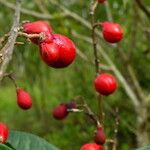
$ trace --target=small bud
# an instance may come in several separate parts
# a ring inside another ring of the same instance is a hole
[[[94,139],[96,144],[103,145],[105,143],[106,139],[106,137],[102,127],[97,127],[97,128]]]

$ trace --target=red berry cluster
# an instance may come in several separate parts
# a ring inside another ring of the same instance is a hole
[[[74,60],[76,55],[76,48],[73,42],[67,37],[63,35],[58,34],[54,34],[52,31],[52,28],[46,23],[42,21],[35,21],[37,22],[25,23],[23,26],[23,31],[28,34],[38,34],[43,33],[44,35],[44,39],[36,38],[32,38],[31,41],[36,44],[39,45],[40,50],[40,54],[42,59],[47,65],[52,67],[55,68],[62,68],[66,67],[71,64]]]
[[[95,78],[94,83],[95,89],[98,93],[102,95],[107,96],[113,93],[114,93],[117,88],[117,81],[113,75],[108,73],[101,73]],[[103,37],[107,42],[112,43],[117,43],[121,41],[123,37],[123,31],[120,25],[117,23],[110,22],[106,21],[107,22],[98,23],[102,28],[102,33]],[[95,134],[94,139],[95,143],[86,144],[82,146],[80,150],[101,150],[103,149],[102,145],[105,144],[106,140],[106,136],[102,127],[98,125]],[[97,2],[102,4],[103,2],[104,4],[105,0],[97,0]]]
[[[53,35],[51,26],[50,26],[46,23],[42,21],[38,21],[34,22],[28,23],[23,24],[23,31],[28,34],[42,34],[44,37],[44,39],[36,38],[37,37],[29,39],[35,44],[39,45],[41,58],[46,64],[54,68],[62,68],[66,67],[72,63],[75,58],[76,54],[76,49],[74,44],[68,37],[58,34],[54,34]],[[31,108],[32,106],[32,99],[29,93],[26,91],[22,89],[17,87],[17,84],[16,84],[14,79],[11,78],[16,87],[17,101],[18,106],[23,110],[27,110]],[[69,104],[62,104],[54,109],[53,114],[54,118],[59,120],[63,119],[67,117],[68,113],[67,109],[74,108],[76,107],[71,103]],[[0,143],[5,143],[6,140],[8,136],[8,130],[5,124],[1,123],[0,124]]]

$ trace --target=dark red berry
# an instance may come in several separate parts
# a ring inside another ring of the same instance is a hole
[[[0,143],[4,144],[6,141],[8,137],[9,133],[8,129],[6,125],[4,123],[0,122]]]
[[[34,21],[36,22],[32,22],[23,24],[23,31],[28,34],[34,34],[45,33],[45,36],[49,36],[49,35],[52,31],[52,29],[46,22],[42,21]],[[40,43],[39,42],[39,39],[35,38],[32,38],[31,41],[36,44]]]
[[[73,101],[70,102],[66,104],[67,109],[76,109],[77,107],[77,103]]]
[[[106,137],[102,127],[97,127],[97,128],[94,139],[96,144],[103,145],[105,143],[106,139]]]
[[[43,60],[46,64],[54,68],[62,68],[66,67],[72,63],[75,58],[76,54],[76,49],[74,43],[68,38],[62,35],[57,34],[53,34],[53,41],[50,43],[48,43],[44,42],[40,43],[40,53]]]
[[[18,90],[17,88],[17,103],[19,107],[25,110],[30,109],[32,106],[32,99],[29,93],[25,91],[24,90],[19,88]]]
[[[111,94],[116,90],[117,86],[117,82],[114,76],[110,74],[106,73],[101,73],[103,74],[99,74],[96,78],[94,83],[96,91],[103,95],[107,95]]]
[[[86,144],[82,146],[80,150],[103,150],[103,147],[94,143],[88,143],[90,144]]]
[[[108,42],[112,43],[116,43],[122,40],[123,36],[123,31],[120,25],[120,24],[109,22],[104,22],[100,25],[102,25],[102,32],[104,39]]]
[[[99,4],[100,3],[104,3],[106,1],[104,0],[97,0]]]
[[[66,118],[68,116],[68,112],[67,109],[66,104],[60,104],[60,105],[53,109],[53,110],[52,114],[54,118],[58,120],[62,120]]]

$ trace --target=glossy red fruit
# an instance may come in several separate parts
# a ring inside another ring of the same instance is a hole
[[[100,3],[104,3],[106,1],[104,0],[97,0],[99,4]]]
[[[22,89],[18,88],[17,91],[17,103],[19,107],[25,110],[30,109],[32,106],[32,99],[29,93],[25,91]]]
[[[48,35],[49,37],[49,35],[52,31],[51,25],[50,27],[46,22],[42,21],[34,21],[36,22],[32,22],[23,24],[23,31],[28,34],[34,34],[45,33],[47,37]],[[40,43],[39,42],[39,39],[35,38],[32,38],[31,41],[36,44]]]
[[[80,150],[103,150],[102,146],[98,145],[94,143],[88,143],[90,144],[86,144],[82,146]]]
[[[8,129],[6,125],[4,123],[0,122],[0,143],[4,144],[6,141],[8,137],[9,133]]]
[[[122,40],[123,36],[123,31],[120,25],[120,24],[109,22],[105,22],[101,24],[102,26],[102,32],[104,39],[108,42],[112,43],[116,43]]]
[[[74,44],[70,39],[65,36],[58,34],[53,34],[53,41],[50,43],[48,43],[44,42],[40,43],[40,53],[43,60],[46,64],[54,68],[62,68],[66,67],[71,64],[74,60],[76,55],[76,49]]]
[[[67,109],[66,104],[60,104],[60,105],[55,108],[54,108],[52,113],[53,117],[57,120],[61,120],[65,119],[68,115],[68,113]]]
[[[104,144],[106,140],[106,136],[102,127],[97,127],[97,128],[94,139],[96,144],[103,145]]]
[[[94,82],[95,87],[96,91],[103,95],[107,95],[111,94],[116,90],[117,86],[117,82],[114,76],[110,74],[106,73],[101,73],[103,74],[99,74],[96,78]]]

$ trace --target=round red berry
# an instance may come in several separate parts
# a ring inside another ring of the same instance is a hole
[[[30,109],[32,106],[32,99],[29,93],[22,89],[18,88],[17,91],[17,103],[19,107],[25,110]]]
[[[106,137],[102,127],[97,127],[97,129],[95,135],[95,139],[94,139],[96,144],[103,145],[105,143],[106,139]]]
[[[44,42],[40,43],[40,53],[43,60],[46,64],[54,68],[62,68],[66,67],[72,63],[75,58],[76,54],[76,49],[74,44],[70,39],[65,36],[58,34],[53,34],[53,41],[50,43]]]
[[[106,1],[104,0],[97,0],[99,4],[100,3],[104,3]]]
[[[9,133],[8,129],[6,125],[4,123],[0,122],[0,143],[4,144],[6,141],[8,137]]]
[[[46,38],[48,35],[49,37],[49,35],[52,31],[51,25],[50,27],[46,22],[42,21],[34,21],[36,22],[32,22],[23,24],[23,31],[28,34],[34,34],[45,33]],[[31,41],[36,44],[40,43],[39,42],[39,39],[35,38],[32,38]]]
[[[99,74],[96,78],[94,83],[96,91],[101,94],[103,95],[107,95],[111,94],[116,90],[117,86],[117,82],[114,76],[110,74],[106,73],[101,73],[103,74]]]
[[[122,40],[123,36],[123,31],[120,25],[120,24],[109,22],[105,22],[101,24],[102,26],[102,32],[104,39],[108,42],[112,43],[116,43]]]
[[[53,117],[57,120],[61,120],[65,119],[68,115],[68,113],[66,104],[60,104],[60,105],[55,108],[54,108],[52,113]]]
[[[89,143],[84,145],[83,145],[80,150],[103,150],[102,146],[98,145],[94,143]]]

